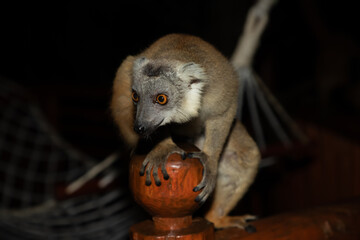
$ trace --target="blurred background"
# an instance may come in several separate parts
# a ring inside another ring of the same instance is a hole
[[[74,148],[92,158],[100,160],[123,147],[109,110],[112,82],[117,68],[127,55],[137,54],[161,36],[170,33],[186,33],[196,35],[211,43],[229,58],[241,33],[247,11],[256,1],[244,0],[233,0],[219,1],[213,0],[151,1],[141,0],[111,2],[103,1],[82,3],[75,1],[70,2],[50,1],[41,4],[30,1],[24,3],[10,2],[0,8],[0,76],[21,86],[31,95],[31,99],[39,106],[46,120],[61,138]],[[358,26],[360,18],[354,1],[316,0],[299,0],[291,1],[279,0],[272,9],[269,23],[264,33],[254,61],[254,68],[272,92],[276,96],[309,139],[309,143],[292,149],[277,148],[264,154],[275,159],[274,164],[261,169],[255,183],[235,212],[248,212],[263,216],[350,199],[360,195],[360,32]]]

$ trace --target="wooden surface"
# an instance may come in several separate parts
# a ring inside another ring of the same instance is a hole
[[[194,192],[193,188],[197,186],[200,182],[202,178],[202,165],[198,159],[188,159],[182,160],[179,154],[173,154],[169,156],[166,165],[166,169],[169,176],[169,180],[164,180],[163,175],[160,169],[158,169],[158,174],[161,181],[161,185],[157,186],[154,181],[152,173],[151,176],[152,183],[149,187],[145,183],[146,176],[140,176],[139,172],[145,156],[143,155],[138,155],[133,157],[130,164],[130,187],[136,202],[140,205],[153,216],[170,217],[178,217],[190,215],[200,206],[195,200],[195,199],[199,192]]]
[[[304,211],[283,214],[255,221],[251,224],[256,227],[257,231],[256,233],[246,233],[245,231],[233,228],[222,230],[216,232],[216,240],[258,240],[262,239],[271,240],[326,240],[330,239],[337,240],[356,240],[360,239],[360,200],[350,202],[350,203],[317,208]]]
[[[136,240],[181,240],[214,240],[214,229],[213,224],[201,218],[197,218],[192,220],[192,222],[190,226],[184,228],[176,229],[170,231],[156,228],[154,221],[149,220],[141,222],[132,226],[130,232],[131,239]]]
[[[198,159],[186,158],[184,161],[179,154],[171,154],[167,160],[166,165],[166,169],[169,176],[169,180],[165,180],[160,169],[157,170],[161,181],[161,186],[156,186],[151,172],[151,178],[152,182],[150,186],[145,185],[146,176],[140,176],[139,172],[145,157],[144,155],[135,155],[130,162],[130,186],[136,202],[152,215],[152,220],[143,221],[132,226],[130,230],[130,238],[134,240],[168,240],[172,239],[181,240],[201,240],[203,239],[214,240],[214,229],[213,224],[201,218],[193,219],[192,214],[200,205],[194,200],[199,193],[192,190],[201,182],[203,166]]]

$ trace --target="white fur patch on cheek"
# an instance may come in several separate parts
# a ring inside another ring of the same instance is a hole
[[[191,62],[180,65],[177,70],[177,75],[181,80],[185,82],[185,83],[188,88],[185,92],[182,103],[181,107],[179,107],[178,112],[177,122],[180,123],[188,121],[192,118],[197,117],[199,113],[199,110],[201,106],[202,96],[202,92],[204,87],[206,83],[207,77],[204,70],[200,65],[193,62]]]
[[[199,115],[199,111],[201,106],[202,96],[202,91],[201,86],[198,86],[198,87],[190,89],[185,95],[181,105],[175,107],[170,111],[167,113],[161,125],[165,125],[169,123],[184,123],[189,121],[193,118],[197,117]]]
[[[197,117],[201,106],[202,94],[202,86],[193,86],[186,94],[184,97],[184,100],[182,104],[182,108],[185,114],[189,116],[189,118]],[[195,85],[203,85],[198,83],[198,84]]]

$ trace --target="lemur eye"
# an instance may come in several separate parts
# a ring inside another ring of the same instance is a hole
[[[162,105],[166,104],[167,102],[167,96],[164,94],[159,94],[158,96],[157,94],[156,101],[156,102]]]
[[[132,93],[132,99],[136,104],[139,100],[139,97],[137,93],[135,93],[137,92],[133,90]]]

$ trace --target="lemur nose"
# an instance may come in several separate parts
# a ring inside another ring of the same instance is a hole
[[[135,124],[134,127],[134,131],[139,134],[143,134],[145,131],[145,127],[140,125]]]

